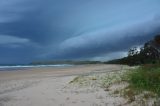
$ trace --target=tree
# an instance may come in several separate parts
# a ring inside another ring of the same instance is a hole
[[[139,51],[137,47],[134,47],[130,49],[128,53],[129,58],[130,56],[134,56],[139,54]]]
[[[159,61],[160,57],[160,35],[156,35],[158,36],[154,36],[156,37],[152,40],[144,44],[144,46],[141,50],[139,55],[141,56],[139,56],[143,64],[144,63],[151,63],[152,61],[152,63],[156,61]]]
[[[149,63],[155,63],[156,61],[160,61],[160,35],[156,35],[154,39],[149,41],[150,42],[145,43],[143,47],[140,48],[140,50],[136,47],[132,48],[129,50],[127,59],[126,59],[129,65],[135,65]]]
[[[143,47],[140,48],[140,49],[136,47],[132,48],[128,51],[128,56],[121,59],[117,59],[117,60],[110,61],[110,63],[119,64],[135,65],[143,64],[152,63],[158,63],[156,62],[160,63],[160,34],[156,36],[155,35],[154,39],[151,40],[145,43]]]
[[[155,43],[158,45],[160,45],[160,35],[156,35],[154,39]]]

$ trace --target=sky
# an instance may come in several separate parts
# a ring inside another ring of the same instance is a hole
[[[0,0],[0,64],[6,64],[29,63],[33,61],[61,60],[96,60],[105,61],[122,57],[127,56],[127,52],[131,47],[144,45],[143,44],[147,41],[153,38],[155,35],[160,33],[160,0]]]

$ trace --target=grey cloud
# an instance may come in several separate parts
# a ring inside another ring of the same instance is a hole
[[[158,18],[152,18],[151,20],[147,20],[143,22],[120,28],[116,29],[116,28],[100,30],[94,31],[87,33],[81,34],[81,35],[69,38],[60,44],[59,48],[60,48],[58,53],[56,53],[58,57],[80,58],[93,57],[99,55],[108,54],[108,53],[124,51],[135,45],[137,45],[137,46],[142,44],[153,37],[155,34],[160,33],[160,19]]]
[[[115,0],[53,0],[0,0],[0,36],[1,34],[0,43],[0,64],[4,61],[9,62],[28,62],[36,60],[67,59],[103,59],[103,57],[106,59],[123,56],[123,52],[125,52],[131,47],[135,45],[140,45],[152,38],[155,34],[160,33],[160,27],[159,16],[153,19],[150,18],[156,14],[160,14],[159,7],[160,1],[158,0],[135,0],[131,1],[127,0],[123,0],[119,1]]]
[[[89,59],[97,61],[95,60],[104,61],[115,59],[118,59],[124,57],[125,57],[129,54],[128,53],[127,51],[122,51],[118,52],[112,52],[104,55],[96,56]]]
[[[0,3],[0,23],[5,23],[16,21],[22,19],[20,18],[24,18],[23,17],[24,12],[26,12],[34,9],[36,7],[33,5],[30,4],[32,4],[31,0],[26,0],[28,1],[24,0],[1,0]],[[29,6],[28,6],[29,4],[31,5]]]
[[[30,40],[25,38],[21,38],[13,36],[5,35],[0,35],[0,45],[11,44],[25,44],[30,42]]]
[[[36,50],[43,48],[42,47],[36,43],[27,38],[18,37],[9,35],[0,35],[0,47],[11,48],[29,48],[27,47],[32,48],[34,48]]]

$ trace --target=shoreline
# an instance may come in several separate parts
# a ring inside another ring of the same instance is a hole
[[[31,69],[24,71],[4,71],[0,72],[0,106],[54,106],[83,106],[81,105],[88,106],[106,106],[119,105],[124,103],[125,101],[126,100],[120,97],[113,97],[107,92],[102,88],[97,86],[84,86],[86,87],[70,85],[70,82],[74,80],[75,77],[81,76],[96,75],[100,76],[111,72],[115,72],[116,73],[124,68],[128,68],[126,66],[116,65],[82,65],[84,66],[79,66],[63,68],[37,68]]]
[[[10,79],[26,77],[37,77],[42,76],[40,77],[47,76],[45,77],[51,76],[55,77],[62,76],[69,76],[85,74],[93,72],[99,72],[119,70],[121,69],[123,65],[107,65],[101,64],[97,64],[95,65],[78,65],[70,67],[47,67],[33,68],[29,68],[24,70],[22,69],[23,70],[20,69],[12,71],[0,71],[0,80],[5,79]]]

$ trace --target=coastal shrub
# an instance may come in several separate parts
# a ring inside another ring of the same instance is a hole
[[[138,68],[133,70],[128,74],[129,82],[131,87],[134,88],[139,91],[145,91],[143,90],[151,91],[159,95],[160,97],[160,65],[158,64],[155,65],[151,64],[146,64],[148,65],[144,65]]]

